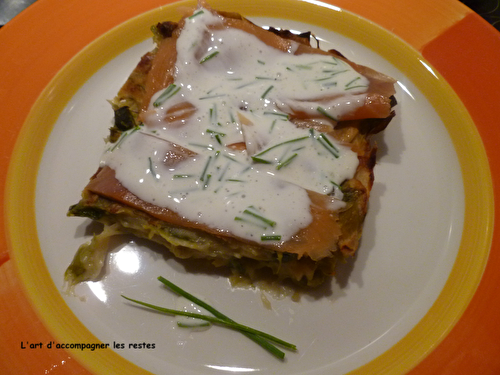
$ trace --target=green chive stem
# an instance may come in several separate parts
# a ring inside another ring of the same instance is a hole
[[[191,19],[204,13],[204,11],[203,10],[199,10],[199,11],[194,13],[194,14],[189,17],[189,19]]]
[[[309,138],[309,136],[306,136],[302,137],[296,138],[286,141],[285,141],[270,147],[253,156],[252,159],[256,160],[255,159],[256,156],[258,160],[258,157],[270,151],[271,150],[284,145],[301,141]]]
[[[338,122],[338,120],[326,111],[327,110],[320,106],[318,106],[317,109],[317,111],[329,119],[333,121]]]
[[[201,59],[199,63],[202,64],[211,59],[220,53],[218,52],[220,51],[215,51]]]
[[[280,241],[281,239],[281,235],[262,235],[261,237],[261,241]]]
[[[126,138],[134,133],[139,130],[140,130],[140,126],[135,126],[134,128],[123,133],[122,133],[120,137],[116,143],[111,149],[111,151],[113,151],[117,148],[119,148]]]
[[[266,218],[258,214],[247,209],[246,209],[242,212],[245,214],[252,216],[257,219],[260,220],[270,226],[273,227],[276,225],[276,222],[272,220]]]
[[[178,87],[174,84],[170,84],[160,95],[153,104],[154,107],[157,107],[164,103],[166,100],[174,96],[181,88],[182,87]]]
[[[231,320],[227,317],[225,318],[195,313],[179,310],[166,308],[155,305],[128,297],[124,295],[121,295],[124,299],[169,315],[176,316],[183,316],[203,320],[212,323],[221,325],[236,330],[256,335],[274,342],[292,350],[296,350],[296,346],[292,344],[266,333],[238,323]]]
[[[339,156],[339,155],[335,150],[330,147],[329,146],[322,138],[317,138],[318,143],[320,144],[336,158],[340,157]]]
[[[161,276],[157,279],[170,289],[179,295],[184,297],[213,314],[214,316],[227,322],[234,322],[234,321],[207,303],[199,299]],[[246,336],[277,357],[283,359],[285,354],[260,336],[253,333],[247,332],[243,332]],[[297,350],[296,349],[295,345],[288,343],[273,336],[268,338],[268,339],[273,341],[293,350]],[[275,340],[279,340],[279,342]]]
[[[212,159],[212,156],[209,156],[207,161],[205,165],[201,175],[200,177],[200,181],[204,181],[205,175],[207,171],[209,165]]]
[[[347,88],[352,85],[352,84],[362,78],[358,76],[358,77],[355,78],[346,84],[345,83],[345,88]]]
[[[272,162],[268,160],[264,159],[254,156],[251,157],[251,158],[255,163],[268,164],[272,164]]]
[[[337,152],[340,152],[337,147],[335,147],[324,133],[320,133],[319,137],[325,141],[329,146]]]
[[[279,162],[277,167],[275,168],[278,170],[279,170],[284,167],[291,163],[295,157],[299,156],[298,155],[297,153],[292,154],[289,158],[282,162]]]
[[[263,94],[262,93],[261,99],[264,99],[267,95],[274,87],[273,85],[272,85],[268,87]]]
[[[153,177],[157,180],[159,179],[157,174],[154,171],[154,167],[153,162],[151,158],[151,157],[148,158],[149,162],[149,169]]]

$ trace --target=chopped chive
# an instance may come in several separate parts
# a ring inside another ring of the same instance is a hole
[[[174,84],[170,84],[160,95],[153,104],[154,107],[157,107],[164,103],[166,100],[172,97],[176,94],[178,93],[181,88],[182,87],[178,87]]]
[[[222,137],[226,135],[225,133],[220,132],[209,129],[206,129],[206,132],[212,135],[218,135]]]
[[[218,181],[222,181],[222,180],[228,169],[230,164],[230,162],[228,162],[222,171],[222,172],[219,177],[218,180]]]
[[[261,99],[264,99],[267,95],[274,87],[272,84],[268,89],[267,87],[267,90],[262,94]]]
[[[324,133],[320,133],[319,137],[325,141],[329,146],[337,152],[340,152],[338,148],[334,145],[331,142],[328,138]]]
[[[338,82],[336,81],[332,82],[328,82],[323,84],[324,87],[328,87],[337,86]]]
[[[177,175],[173,175],[174,180],[175,179],[180,178],[192,178],[193,176],[194,175],[184,174],[175,174]]]
[[[272,227],[276,226],[276,222],[272,220],[266,218],[262,216],[257,213],[251,211],[247,209],[246,208],[243,212],[243,213],[251,216],[259,220]]]
[[[344,69],[346,70],[337,71],[332,73],[331,76],[334,76],[338,74],[344,73],[348,71],[348,69]]]
[[[299,69],[310,70],[313,68],[309,65],[300,64],[296,65],[293,65]]]
[[[121,134],[120,138],[118,140],[111,149],[111,152],[115,150],[117,148],[119,148],[126,138],[131,135],[137,131],[141,129],[141,127],[139,126],[135,126],[134,128],[127,131]]]
[[[204,100],[218,98],[228,96],[225,94],[215,94],[213,95],[209,95],[202,97],[199,98],[199,100]]]
[[[236,89],[240,89],[254,84],[258,83],[258,81],[251,81],[253,82],[249,82],[244,84],[237,87],[236,88]]]
[[[264,164],[272,164],[272,162],[271,161],[256,157],[257,156],[253,156],[251,157],[254,162]]]
[[[205,184],[204,182],[203,190],[207,189],[209,184],[209,182],[212,176],[211,174],[207,174],[206,177]]]
[[[204,181],[205,175],[207,171],[209,165],[212,159],[212,156],[209,156],[207,161],[205,165],[201,175],[200,177],[200,181]]]
[[[355,78],[346,84],[345,83],[345,88],[347,88],[352,85],[352,84],[362,78],[358,76],[358,77]]]
[[[258,80],[276,80],[275,78],[271,77],[259,76],[254,77]]]
[[[332,183],[336,188],[340,189],[340,185],[338,185],[338,184],[331,180],[330,179],[330,183]]]
[[[229,113],[230,118],[230,122],[232,123],[236,123],[236,120],[231,110]]]
[[[309,138],[309,136],[303,136],[305,137],[301,137],[293,139],[286,141],[280,143],[270,147],[252,157],[252,159],[253,159],[266,153],[273,149],[281,146],[284,145],[301,141]]]
[[[317,138],[318,143],[320,144],[336,158],[340,157],[339,156],[339,155],[335,150],[330,147],[329,146],[322,138]]]
[[[246,182],[246,181],[238,179],[227,179],[224,181],[235,182]]]
[[[216,124],[217,122],[218,113],[217,108],[217,106],[214,102],[214,104],[209,110],[209,114],[211,123]]]
[[[281,235],[262,235],[261,237],[261,241],[280,241],[281,239]]]
[[[266,115],[272,115],[279,116],[283,118],[285,119],[283,120],[287,120],[289,119],[289,115],[285,113],[281,113],[269,111],[264,111],[263,114]]]
[[[269,132],[270,133],[272,132],[276,124],[277,120],[275,119],[274,119],[271,125]]]
[[[202,64],[211,59],[220,53],[218,52],[220,51],[214,51],[214,52],[208,55],[201,59],[199,63]]]
[[[322,62],[327,64],[334,65],[338,65],[338,60],[334,57],[332,55],[332,59],[335,61],[325,61],[323,60]]]
[[[284,167],[291,163],[295,157],[299,156],[297,155],[299,154],[295,153],[294,154],[284,161],[283,162],[279,162],[276,168],[278,170],[279,170]]]
[[[227,159],[237,163],[241,163],[238,160],[224,153],[224,154],[221,155],[226,158],[227,158]]]
[[[153,177],[157,180],[159,179],[157,174],[154,172],[154,168],[153,163],[151,157],[148,158],[149,162],[149,169]]]
[[[329,80],[332,79],[332,76],[328,76],[330,77],[325,77],[316,79],[313,81],[318,82]]]
[[[204,13],[204,11],[203,10],[199,10],[199,11],[190,16],[189,19],[191,19]]]
[[[265,62],[261,60],[257,60],[258,63],[264,65],[265,65]]]
[[[333,121],[337,122],[338,120],[326,111],[327,110],[320,106],[318,106],[317,109],[317,111],[326,117]]]

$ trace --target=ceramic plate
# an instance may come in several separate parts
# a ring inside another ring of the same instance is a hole
[[[325,49],[335,48],[351,59],[393,76],[397,81],[397,117],[377,140],[380,148],[374,186],[359,256],[341,267],[337,278],[319,290],[302,295],[299,301],[257,289],[232,288],[223,273],[197,269],[175,259],[149,243],[124,236],[113,243],[102,280],[78,286],[75,297],[63,293],[63,273],[79,245],[90,237],[94,226],[87,220],[65,217],[67,207],[78,200],[81,189],[97,167],[112,115],[107,100],[112,98],[142,54],[152,48],[149,26],[159,21],[179,18],[176,7],[193,2],[130,10],[102,29],[85,37],[91,44],[75,39],[67,44],[77,51],[57,54],[61,66],[51,75],[41,52],[31,59],[48,77],[24,71],[20,78],[31,74],[40,81],[38,90],[26,86],[24,93],[32,99],[19,126],[16,147],[7,148],[8,163],[5,196],[6,247],[2,259],[4,322],[15,320],[19,325],[2,324],[8,338],[4,353],[15,353],[17,359],[7,367],[12,373],[37,357],[44,358],[35,368],[98,373],[169,373],[208,374],[230,372],[273,374],[405,373],[411,370],[424,373],[432,368],[454,368],[434,354],[456,352],[448,337],[472,337],[460,327],[467,321],[477,324],[478,315],[470,312],[491,284],[489,268],[496,260],[491,250],[496,236],[493,226],[494,178],[490,149],[480,124],[486,117],[452,80],[456,68],[444,70],[439,42],[473,16],[466,8],[450,6],[450,16],[433,20],[434,33],[409,34],[396,21],[389,30],[379,13],[336,4],[282,0],[270,3],[213,1],[213,7],[241,12],[259,25],[271,25],[298,31],[313,31]],[[285,362],[277,360],[240,334],[216,326],[200,333],[177,328],[175,319],[132,306],[121,298],[122,294],[175,308],[176,297],[161,287],[156,279],[160,274],[206,299],[233,318],[297,344],[299,351],[287,353]],[[107,349],[76,349],[77,344],[104,343]],[[22,96],[23,86],[6,95],[14,104]],[[38,11],[54,8],[50,1],[41,0]],[[480,357],[487,358],[491,369],[494,361],[484,351]],[[483,85],[488,93],[495,75]],[[23,24],[23,14],[14,26]],[[103,25],[99,17],[92,23]]]

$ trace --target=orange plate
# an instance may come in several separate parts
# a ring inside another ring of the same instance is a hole
[[[326,2],[352,12],[372,21],[403,39],[421,54],[446,79],[465,105],[481,136],[489,160],[495,198],[500,192],[500,134],[495,126],[498,122],[496,108],[500,102],[500,76],[498,69],[500,58],[500,34],[477,15],[456,0],[400,0],[396,2],[388,0],[331,0]],[[95,0],[40,0],[0,30],[0,44],[3,48],[0,63],[0,102],[3,106],[0,168],[2,181],[0,189],[2,207],[4,207],[5,181],[11,155],[18,135],[32,105],[57,72],[77,53],[89,43],[112,28],[139,14],[173,1],[148,0],[134,1],[112,0],[101,1]],[[451,331],[410,374],[500,374],[500,324],[497,317],[500,310],[500,297],[496,290],[500,282],[500,243],[499,230],[495,228],[488,262],[478,289],[462,317]],[[19,342],[35,337],[41,342],[49,342],[52,336],[39,320],[24,291],[24,287],[10,258],[5,228],[5,217],[1,214],[0,265],[0,310],[3,318],[0,327],[0,367],[3,373],[57,373],[88,374],[87,370],[64,351],[35,350],[26,355]],[[498,201],[495,199],[495,213],[499,216]]]

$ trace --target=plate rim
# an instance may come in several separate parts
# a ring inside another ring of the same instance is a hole
[[[22,138],[21,135],[20,138]],[[9,194],[5,195],[8,196],[8,195]],[[489,170],[489,169],[488,168],[488,170]],[[491,225],[491,224],[490,223],[490,225]]]

